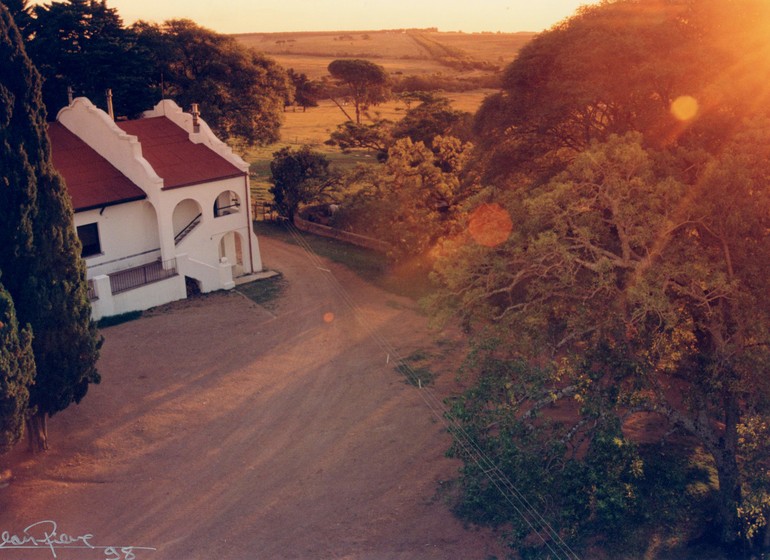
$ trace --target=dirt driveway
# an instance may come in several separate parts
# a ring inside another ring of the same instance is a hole
[[[450,438],[421,398],[419,389],[406,384],[388,355],[389,344],[403,357],[422,347],[439,355],[445,347],[409,302],[371,287],[342,267],[312,259],[299,248],[265,238],[260,243],[266,267],[280,271],[290,283],[284,297],[272,313],[231,291],[175,304],[132,322],[106,329],[100,368],[103,378],[80,405],[71,407],[51,420],[52,451],[32,458],[23,444],[0,460],[16,477],[0,494],[1,560],[74,559],[147,559],[483,559],[498,553],[494,537],[483,531],[465,529],[450,514],[437,488],[457,471],[457,463],[443,457]],[[57,547],[41,545],[44,533],[53,534],[52,522],[28,529],[39,542],[25,541],[26,548],[8,549],[15,535],[20,546],[27,526],[44,521],[56,522]],[[440,395],[449,391],[454,375],[449,370],[440,375],[434,390]],[[156,550],[111,548],[105,547],[150,547]]]

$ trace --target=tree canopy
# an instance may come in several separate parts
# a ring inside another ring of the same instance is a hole
[[[26,30],[28,35],[27,52],[43,76],[43,99],[49,115],[53,117],[68,104],[68,87],[74,96],[86,96],[100,108],[107,109],[106,90],[111,88],[115,115],[133,117],[153,106],[157,98],[152,87],[153,77],[149,63],[149,52],[137,46],[137,36],[125,27],[116,9],[107,7],[106,3],[92,0],[69,0],[33,6]]]
[[[457,416],[480,445],[510,470],[505,472],[532,492],[537,476],[546,489],[559,490],[551,510],[564,534],[585,538],[590,519],[626,519],[619,525],[593,526],[603,539],[629,537],[644,528],[634,513],[663,489],[650,484],[645,472],[661,468],[654,455],[669,441],[684,471],[679,497],[694,503],[685,490],[695,455],[709,458],[699,466],[717,473],[708,502],[699,503],[697,530],[707,530],[732,554],[762,548],[770,517],[768,467],[770,309],[763,291],[770,260],[768,172],[770,129],[766,106],[770,43],[764,28],[769,5],[751,0],[727,3],[708,0],[645,2],[619,0],[581,9],[577,15],[536,38],[504,72],[504,90],[485,101],[474,122],[480,145],[474,165],[487,185],[468,207],[462,233],[442,246],[434,277],[442,287],[434,303],[443,314],[456,314],[473,336],[476,350],[466,367],[478,383],[458,401]],[[471,458],[457,450],[465,458],[464,503],[472,509],[496,500]],[[572,497],[579,479],[592,498],[581,505]],[[484,224],[490,206],[506,219]],[[524,547],[528,531],[522,525],[517,544]],[[607,441],[617,441],[615,453],[608,456]]]
[[[294,89],[293,103],[297,104],[303,108],[303,113],[309,107],[317,107],[322,91],[321,85],[315,81],[309,79],[306,74],[294,72],[293,68],[288,68],[287,73],[288,77],[292,84]]]
[[[433,247],[449,226],[460,203],[467,196],[462,187],[460,171],[466,162],[472,146],[453,137],[434,137],[432,150],[420,142],[414,142],[409,138],[400,139],[390,146],[385,164],[360,167],[346,178],[347,185],[354,194],[347,199],[335,218],[336,224],[387,241],[391,246],[390,256],[398,261],[411,256],[422,256]]]
[[[713,0],[655,0],[651,2],[624,0],[582,7],[574,17],[535,37],[503,72],[501,93],[488,97],[477,114],[475,128],[484,151],[482,164],[489,179],[496,181],[523,171],[549,173],[594,140],[606,140],[608,136],[633,130],[643,133],[646,143],[656,146],[695,142],[717,150],[722,136],[714,131],[731,128],[745,108],[754,103],[768,77],[761,34],[755,22],[768,20],[767,3],[755,0],[742,0],[739,6]],[[672,103],[684,95],[697,101],[698,118],[684,122],[671,112]]]
[[[666,173],[641,144],[641,135],[613,136],[580,152],[566,170],[538,188],[518,190],[503,199],[515,225],[508,240],[493,248],[465,242],[443,248],[454,257],[439,262],[436,273],[446,287],[446,296],[468,325],[490,325],[508,357],[524,356],[537,363],[552,363],[551,377],[520,395],[529,399],[528,418],[542,417],[541,410],[564,398],[579,403],[573,422],[564,421],[556,436],[573,453],[610,419],[621,421],[636,413],[652,426],[652,417],[664,420],[672,430],[696,442],[712,458],[719,480],[716,521],[726,544],[747,536],[765,513],[747,513],[746,503],[764,503],[768,486],[763,470],[744,469],[768,449],[752,450],[742,443],[742,434],[770,424],[770,386],[766,374],[770,361],[770,308],[762,295],[770,254],[770,203],[765,165],[770,128],[767,122],[736,137],[721,155],[704,161],[694,184],[687,184]]]
[[[320,201],[325,193],[329,191],[336,183],[336,178],[329,168],[329,161],[324,155],[313,151],[306,145],[296,151],[286,147],[274,153],[270,166],[272,187],[268,191],[273,195],[277,211],[281,216],[293,221],[296,214],[302,204]]]
[[[355,119],[350,118],[339,103],[337,104],[350,120],[355,120],[355,124],[361,124],[361,118],[371,105],[376,105],[387,100],[390,95],[388,76],[384,68],[370,61],[362,59],[338,59],[331,62],[328,67],[329,73],[345,88],[346,94],[353,102],[355,110]]]
[[[188,20],[170,20],[161,25],[139,22],[126,29],[117,11],[96,0],[63,0],[35,6],[26,11],[24,3],[17,7],[16,19],[24,19],[29,55],[44,77],[43,95],[48,114],[52,117],[68,103],[68,87],[74,96],[87,96],[99,107],[107,109],[106,90],[111,88],[115,115],[133,118],[152,107],[162,98],[171,97],[185,109],[198,102],[206,121],[220,137],[248,145],[272,143],[277,140],[284,100],[293,97],[293,87],[283,69],[270,59],[240,44],[231,37],[213,32]]]
[[[360,148],[375,151],[380,161],[386,161],[388,150],[400,139],[409,139],[415,143],[420,142],[431,150],[434,138],[440,136],[444,137],[451,136],[466,142],[470,139],[470,128],[471,114],[453,109],[448,98],[430,93],[411,93],[400,96],[409,103],[407,110],[402,119],[396,122],[385,119],[376,119],[370,124],[358,124],[349,120],[339,125],[326,143],[347,150]],[[416,106],[411,106],[411,101],[420,100]]]
[[[242,46],[234,39],[202,27],[189,20],[170,20],[160,26],[139,22],[131,28],[137,34],[139,46],[151,53],[152,78],[164,96],[174,98],[182,107],[188,107],[193,103],[199,103],[204,119],[220,137],[243,142],[247,145],[266,144],[277,141],[285,99],[291,97],[293,89],[284,70],[272,60],[251,49]]]
[[[470,126],[471,114],[452,108],[451,102],[447,97],[431,94],[424,94],[419,97],[420,103],[413,107],[408,108],[403,118],[395,124],[392,134],[394,139],[409,138],[414,142],[422,142],[426,147],[432,148],[434,137],[454,136],[464,142],[470,140]]]

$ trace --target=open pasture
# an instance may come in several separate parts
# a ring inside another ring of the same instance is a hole
[[[309,145],[320,148],[339,124],[344,123],[347,119],[340,109],[330,100],[321,100],[318,107],[310,108],[303,112],[301,108],[294,110],[289,109],[284,114],[284,123],[281,129],[281,142],[285,144],[300,145]],[[450,99],[454,108],[460,110],[473,113],[477,110],[485,97],[493,92],[493,90],[481,89],[467,92],[449,92],[443,95]],[[370,108],[369,114],[373,117],[379,117],[396,121],[403,118],[406,108],[405,103],[399,100],[392,100],[386,103]],[[349,112],[353,110],[351,105],[344,107]]]
[[[291,68],[298,73],[304,73],[311,79],[319,79],[325,76],[329,76],[327,68],[332,61],[345,56],[280,53],[269,53],[268,56],[287,69]],[[425,58],[424,59],[371,57],[360,56],[355,58],[365,58],[383,67],[390,76],[408,75],[422,76],[446,72],[447,68],[435,60]]]
[[[406,58],[429,59],[431,54],[421,47],[409,33],[397,31],[339,31],[341,32],[271,33],[235,35],[236,39],[263,52],[273,55],[279,54],[286,55],[304,54],[321,55],[333,58],[355,57],[360,58]]]
[[[417,75],[434,74],[455,75],[460,76],[466,73],[446,65],[446,57],[489,64],[502,68],[514,59],[519,49],[533,37],[535,33],[479,33],[441,32],[429,30],[395,30],[391,31],[352,31],[273,33],[256,33],[233,35],[238,41],[272,57],[283,66],[305,74],[312,78],[318,78],[327,75],[327,66],[333,60],[339,58],[367,58],[384,67],[390,74]]]

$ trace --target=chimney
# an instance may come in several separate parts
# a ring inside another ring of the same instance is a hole
[[[113,121],[115,120],[114,113],[112,95],[112,90],[107,88],[106,93],[107,107],[107,111],[110,117]]]
[[[199,119],[200,115],[198,103],[192,103],[191,108],[191,113],[193,120],[193,129],[194,133],[200,132],[200,124]]]

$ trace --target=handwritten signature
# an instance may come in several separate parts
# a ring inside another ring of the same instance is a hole
[[[56,550],[69,549],[90,549],[104,553],[104,560],[136,560],[135,550],[155,551],[155,548],[130,546],[98,546],[93,544],[94,534],[85,534],[77,536],[67,534],[59,531],[57,523],[50,520],[45,520],[30,525],[23,530],[21,535],[12,534],[7,531],[0,533],[0,551],[24,549],[29,550],[48,550],[53,558],[57,558]]]

